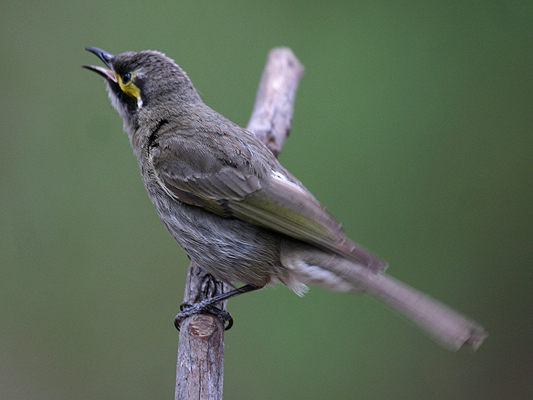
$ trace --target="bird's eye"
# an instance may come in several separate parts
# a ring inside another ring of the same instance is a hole
[[[131,80],[131,73],[127,72],[122,75],[122,83],[124,84],[128,84]]]

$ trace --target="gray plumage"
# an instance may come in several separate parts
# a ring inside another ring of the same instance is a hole
[[[464,345],[476,349],[487,336],[481,326],[448,307],[383,273],[387,266],[381,259],[346,237],[340,225],[296,178],[292,176],[254,135],[231,122],[204,104],[186,74],[170,59],[157,51],[129,52],[114,56],[90,47],[111,69],[86,66],[104,76],[112,103],[124,120],[124,126],[138,161],[145,187],[161,219],[171,234],[193,260],[209,273],[230,284],[243,283],[260,287],[281,282],[301,296],[309,284],[340,291],[365,291],[397,310],[418,325],[448,348],[455,350]]]

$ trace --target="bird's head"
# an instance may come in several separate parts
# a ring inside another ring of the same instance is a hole
[[[200,100],[199,96],[185,72],[171,59],[159,52],[155,51],[127,52],[114,56],[98,48],[90,47],[87,50],[95,54],[103,61],[107,68],[89,65],[82,66],[96,72],[105,79],[110,98],[113,105],[122,117],[126,127],[136,129],[141,115],[150,119],[155,116],[172,111],[184,104],[189,104]]]

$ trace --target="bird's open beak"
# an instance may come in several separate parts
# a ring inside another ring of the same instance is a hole
[[[116,74],[112,70],[101,67],[89,65],[83,65],[82,67],[86,68],[95,72],[96,72],[105,78],[110,80],[115,83],[117,83],[117,78]],[[105,63],[107,67],[112,68],[109,63],[114,57],[114,56],[100,49],[92,47],[89,47],[85,49],[91,52],[96,55]]]

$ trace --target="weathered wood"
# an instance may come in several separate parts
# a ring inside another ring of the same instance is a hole
[[[218,318],[212,315],[193,315],[182,322],[179,339],[176,381],[175,400],[202,399],[200,400],[222,400],[223,390],[224,343],[224,326]],[[280,153],[291,128],[294,103],[297,88],[304,71],[303,67],[289,48],[276,48],[270,51],[260,84],[253,112],[247,128],[263,141],[277,157]],[[184,298],[185,302],[198,302],[215,294],[232,290],[228,285],[214,280],[193,262],[189,268]],[[225,309],[226,301],[219,307]]]
[[[261,79],[252,116],[246,128],[253,133],[278,157],[290,132],[297,88],[304,72],[303,66],[289,48],[276,48],[269,53],[268,60]]]
[[[180,332],[177,365],[175,399],[222,399],[224,351],[224,326],[218,318],[212,315],[205,315],[201,314],[191,316],[182,322]],[[184,297],[185,302],[197,302],[216,293],[229,289],[228,285],[215,281],[192,261],[189,268]],[[221,308],[225,308],[225,304],[221,304]]]

